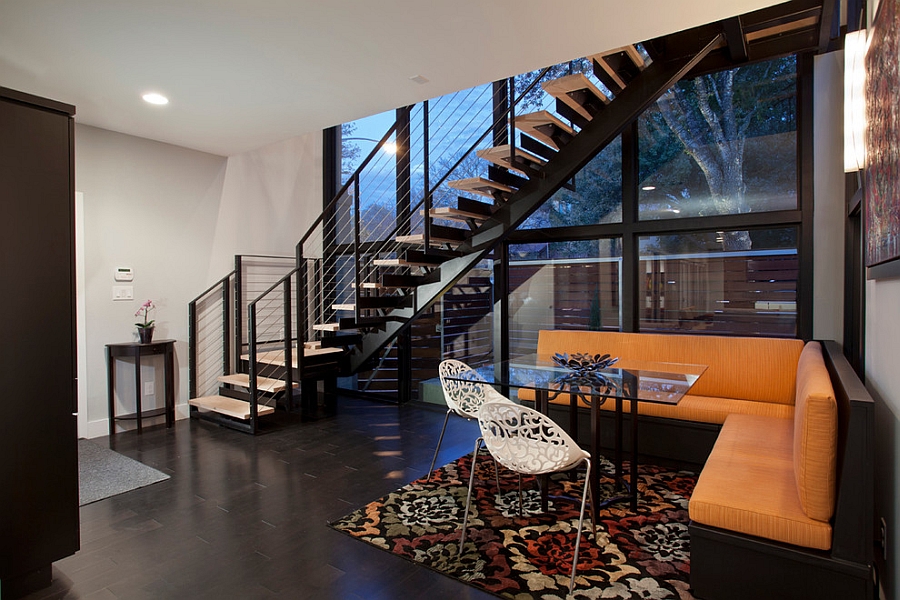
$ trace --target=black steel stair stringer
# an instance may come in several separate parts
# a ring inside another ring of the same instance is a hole
[[[548,198],[568,181],[654,102],[711,52],[723,44],[723,36],[719,33],[695,55],[667,61],[656,60],[634,78],[622,92],[595,119],[590,122],[542,168],[543,176],[528,181],[494,212],[491,218],[474,232],[469,241],[461,244],[456,249],[464,255],[446,261],[439,266],[440,281],[417,286],[414,307],[392,311],[391,315],[399,320],[386,323],[383,330],[367,333],[357,351],[350,356],[350,367],[352,372],[359,370],[383,347],[410,326],[413,320],[422,314],[448,291],[472,268],[485,257]]]

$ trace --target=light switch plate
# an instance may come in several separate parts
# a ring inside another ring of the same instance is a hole
[[[112,286],[112,299],[115,301],[130,301],[134,299],[133,290],[133,286]]]

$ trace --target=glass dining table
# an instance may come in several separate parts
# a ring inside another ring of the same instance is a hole
[[[590,410],[590,451],[593,465],[590,484],[598,507],[629,500],[632,512],[637,510],[638,496],[637,478],[638,468],[638,407],[641,402],[677,404],[706,370],[706,365],[659,362],[622,358],[609,367],[588,371],[575,371],[540,356],[531,354],[481,367],[475,370],[488,383],[500,389],[508,397],[511,390],[531,390],[530,394],[518,394],[533,397],[537,410],[549,415],[550,404],[568,409],[568,432],[577,440],[579,408]],[[601,426],[600,409],[607,402],[614,402],[615,441],[614,445],[615,495],[600,499]],[[623,401],[630,401],[630,440],[628,485],[623,482],[623,440],[624,420]],[[547,508],[546,485],[542,485],[543,509]],[[592,507],[592,515],[596,517],[597,507]],[[627,493],[617,494],[624,489]]]

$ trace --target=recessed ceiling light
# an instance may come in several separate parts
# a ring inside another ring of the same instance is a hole
[[[160,94],[156,93],[147,93],[142,96],[143,100],[149,103],[157,105],[163,105],[168,104],[169,100],[164,96]]]
[[[650,185],[640,188],[644,191],[651,191],[656,189],[656,187],[651,185]]]

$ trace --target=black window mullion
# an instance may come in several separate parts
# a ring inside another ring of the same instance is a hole
[[[806,340],[813,339],[813,305],[814,283],[813,279],[814,261],[814,222],[813,155],[813,56],[807,53],[798,56],[797,100],[798,130],[798,186],[801,214],[800,233],[798,247],[799,266],[797,300],[797,337]]]
[[[621,303],[621,330],[625,332],[638,332],[640,316],[639,295],[639,256],[638,237],[635,227],[638,221],[638,200],[637,188],[639,181],[639,156],[637,126],[636,120],[630,127],[625,129],[622,134],[622,222],[620,226],[622,234],[622,286],[620,291]]]

